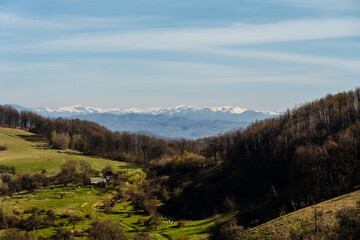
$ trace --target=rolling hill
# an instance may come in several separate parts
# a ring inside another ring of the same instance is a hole
[[[0,128],[0,145],[4,145],[9,149],[6,151],[0,151],[0,164],[11,166],[15,166],[18,174],[26,172],[31,173],[41,172],[45,168],[49,174],[55,174],[60,170],[60,166],[67,160],[73,159],[76,160],[87,160],[95,169],[100,170],[109,164],[116,169],[137,169],[137,167],[127,163],[121,162],[86,156],[85,156],[78,152],[70,150],[58,150],[50,148],[47,141],[29,132],[17,129],[5,128]]]

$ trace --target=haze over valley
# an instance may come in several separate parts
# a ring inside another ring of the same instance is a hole
[[[280,112],[252,110],[236,107],[225,106],[221,107],[209,107],[201,108],[190,106],[181,106],[166,108],[158,108],[136,109],[137,108],[121,109],[117,108],[111,109],[107,109],[88,107],[77,105],[68,107],[54,108],[28,108],[17,105],[9,105],[20,111],[24,110],[35,112],[43,116],[54,118],[60,117],[67,118],[77,118],[96,122],[114,131],[124,131],[138,133],[142,133],[146,135],[161,137],[165,139],[196,139],[206,137],[215,136],[221,133],[246,127],[257,120],[278,116]]]

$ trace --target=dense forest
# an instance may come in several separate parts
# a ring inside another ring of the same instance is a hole
[[[359,173],[360,161],[359,155],[360,151],[360,88],[354,90],[333,95],[329,95],[324,98],[308,103],[285,113],[277,118],[268,119],[254,123],[246,129],[228,133],[213,138],[207,147],[213,150],[212,158],[223,163],[223,167],[212,174],[194,182],[185,188],[178,200],[173,202],[175,211],[188,216],[202,216],[208,213],[208,209],[216,205],[220,206],[224,199],[229,198],[240,206],[247,206],[248,210],[238,218],[242,224],[259,223],[278,216],[281,211],[289,212],[330,198],[352,190],[360,184],[360,177]],[[192,202],[192,207],[183,203],[188,201]],[[201,198],[196,197],[199,193]]]
[[[360,87],[352,91],[331,95],[288,111],[278,117],[255,122],[247,128],[196,141],[182,140],[168,142],[157,138],[123,132],[113,132],[95,123],[76,119],[46,118],[34,113],[25,111],[19,112],[8,106],[0,106],[0,125],[8,127],[19,127],[47,138],[53,147],[61,149],[67,148],[80,151],[87,155],[103,157],[120,161],[135,162],[141,165],[151,180],[151,186],[162,186],[157,188],[158,192],[148,186],[144,186],[148,193],[155,195],[166,203],[161,210],[176,217],[201,218],[229,208],[240,208],[238,223],[245,226],[252,226],[279,216],[279,212],[289,212],[353,190],[360,184],[360,104]]]

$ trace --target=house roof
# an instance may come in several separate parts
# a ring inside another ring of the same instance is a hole
[[[106,179],[100,178],[90,178],[91,185],[92,184],[98,184],[104,182],[102,183],[106,183]]]
[[[112,171],[108,171],[102,176],[111,176],[115,175]]]

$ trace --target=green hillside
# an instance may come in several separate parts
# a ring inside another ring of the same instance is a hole
[[[123,170],[128,170],[130,174],[138,168],[131,164],[98,158],[85,156],[78,152],[70,150],[58,150],[50,148],[46,140],[39,137],[34,134],[18,129],[4,128],[0,128],[0,145],[4,145],[9,149],[6,151],[0,151],[0,164],[11,166],[15,166],[17,173],[22,173],[27,172],[32,173],[39,172],[46,168],[48,174],[55,174],[60,170],[60,166],[67,160],[73,159],[76,160],[85,160],[89,162],[94,169],[99,170],[103,169],[107,164],[111,165],[114,169]]]
[[[245,235],[245,239],[272,239],[287,238],[291,231],[304,231],[312,230],[315,225],[315,219],[317,219],[318,223],[322,221],[327,221],[332,222],[335,218],[337,212],[344,209],[349,208],[354,208],[359,200],[360,202],[360,190],[347,194],[322,202],[318,204],[295,211],[272,220],[256,227],[247,230]]]

